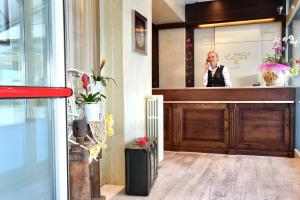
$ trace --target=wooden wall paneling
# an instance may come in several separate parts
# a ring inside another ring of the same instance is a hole
[[[187,25],[183,22],[179,22],[181,23],[176,23],[160,24],[156,25],[156,28],[160,30],[161,29],[168,29],[181,28],[185,28],[186,26]]]
[[[186,28],[186,32],[185,51],[185,86],[188,87],[194,87],[194,29],[192,28]]]
[[[282,6],[284,1],[280,0],[266,0],[262,1],[244,0],[239,0],[239,3],[235,0],[217,0],[213,1],[202,2],[193,4],[188,4],[185,6],[186,22],[188,26],[191,26],[199,24],[217,23],[222,22],[227,22],[247,20],[251,20],[267,18],[274,18],[278,20],[284,19],[286,17],[283,15],[279,15],[277,11],[277,7]]]
[[[152,88],[158,88],[159,86],[159,41],[158,30],[156,25],[152,24]]]

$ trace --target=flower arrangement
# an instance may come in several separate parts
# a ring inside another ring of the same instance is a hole
[[[299,66],[292,58],[290,62],[285,62],[284,56],[284,52],[287,44],[289,43],[294,46],[297,46],[298,42],[293,35],[289,35],[291,36],[285,37],[281,40],[280,38],[276,38],[274,41],[272,48],[275,51],[274,55],[268,55],[268,56],[264,58],[264,63],[260,65],[260,70],[263,71],[263,77],[266,83],[266,85],[270,85],[276,81],[276,80],[281,79],[282,82],[286,82],[287,77],[292,76],[297,76],[299,71]]]
[[[95,82],[98,81],[100,81],[105,88],[107,86],[107,82],[110,80],[112,80],[116,85],[116,83],[114,79],[107,76],[103,76],[102,77],[101,72],[104,67],[106,63],[105,59],[104,61],[103,59],[100,65],[99,73],[97,75],[92,69],[92,77]]]
[[[102,98],[107,98],[102,94],[99,93],[101,92],[92,93],[90,90],[89,84],[90,82],[90,78],[87,74],[83,74],[82,77],[82,85],[84,92],[79,94],[79,97],[77,97],[75,102],[79,105],[89,103],[96,103],[102,100],[100,99]]]
[[[97,81],[99,80],[106,85],[106,81],[112,80],[115,82],[112,78],[101,76],[101,71],[105,65],[105,61],[102,61],[101,63],[99,75],[95,75],[94,71],[92,76],[84,72],[75,69],[69,70],[69,73],[72,73],[72,77],[77,78],[81,78],[83,92],[78,94],[77,98],[75,100],[75,104],[79,105],[78,109],[82,110],[79,115],[72,115],[72,118],[70,118],[70,126],[72,126],[72,122],[77,118],[75,117],[84,118],[85,116],[85,122],[89,128],[83,142],[78,143],[69,137],[69,142],[79,145],[84,149],[89,150],[89,162],[99,159],[99,154],[101,150],[107,148],[106,142],[106,138],[114,135],[113,122],[113,116],[109,114],[105,118],[104,111],[104,104],[100,103],[104,97],[106,98],[99,89],[100,88],[95,88],[96,84],[91,83],[91,80]],[[69,122],[69,114],[68,116],[68,124]],[[71,128],[70,132],[73,130]],[[96,85],[102,85],[101,84]]]

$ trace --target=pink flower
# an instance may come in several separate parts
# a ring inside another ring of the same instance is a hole
[[[82,79],[83,85],[82,85],[85,90],[87,90],[88,85],[89,83],[89,79],[90,79],[88,75],[87,74],[83,74]]]

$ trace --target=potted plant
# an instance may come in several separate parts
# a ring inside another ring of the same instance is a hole
[[[100,121],[99,114],[100,116],[101,109],[101,105],[100,105],[102,98],[106,98],[104,95],[99,92],[95,92],[90,91],[89,87],[89,83],[90,79],[88,75],[87,74],[83,74],[82,79],[82,86],[84,90],[84,92],[79,94],[79,95],[76,99],[76,104],[81,105],[83,105],[83,109],[88,123],[92,122],[96,122]]]
[[[116,84],[115,80],[114,79],[107,76],[102,76],[101,74],[102,70],[104,67],[106,63],[105,59],[104,61],[103,59],[100,65],[99,72],[97,73],[96,74],[94,70],[92,70],[92,74],[91,76],[94,82],[94,85],[92,85],[92,91],[96,91],[103,92],[103,87],[106,87],[108,82],[111,80]]]
[[[284,56],[284,52],[286,44],[289,43],[294,46],[296,46],[298,42],[293,35],[288,36],[290,37],[285,37],[281,40],[280,38],[275,39],[273,44],[272,49],[274,49],[275,53],[274,55],[269,55],[265,58],[264,59],[264,63],[260,65],[260,70],[261,70],[263,74],[263,78],[266,83],[267,86],[282,86],[286,85],[289,77],[293,77],[298,75],[298,73],[299,67],[297,63],[292,60],[288,63],[289,62],[285,62]]]

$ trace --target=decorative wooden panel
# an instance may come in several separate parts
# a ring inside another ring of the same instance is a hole
[[[172,144],[172,125],[173,127],[172,120],[172,104],[164,104],[164,137],[164,149],[167,150],[171,150]]]
[[[179,149],[189,150],[193,151],[198,149],[205,148],[222,149],[227,148],[228,144],[228,119],[229,113],[226,104],[180,104],[179,107],[179,130],[178,145]]]
[[[261,154],[260,150],[261,151],[270,151],[270,154],[275,155],[284,155],[288,156],[291,145],[291,141],[290,138],[291,134],[290,129],[290,113],[288,104],[238,104],[236,118],[238,123],[236,125],[236,143],[235,148],[239,153],[239,150],[248,150],[250,153],[252,149],[256,152],[250,154]]]
[[[261,1],[245,0],[239,0],[237,3],[237,0],[217,0],[213,1],[202,2],[193,4],[187,4],[185,8],[186,19],[186,23],[191,26],[193,25],[233,21],[250,20],[268,18],[275,18],[278,20],[284,19],[286,17],[283,15],[279,15],[277,11],[277,7],[281,6],[285,7],[282,0],[265,0]]]
[[[185,55],[185,86],[188,87],[194,87],[194,29],[192,28],[187,28],[186,31],[186,35],[185,50],[186,48]]]

